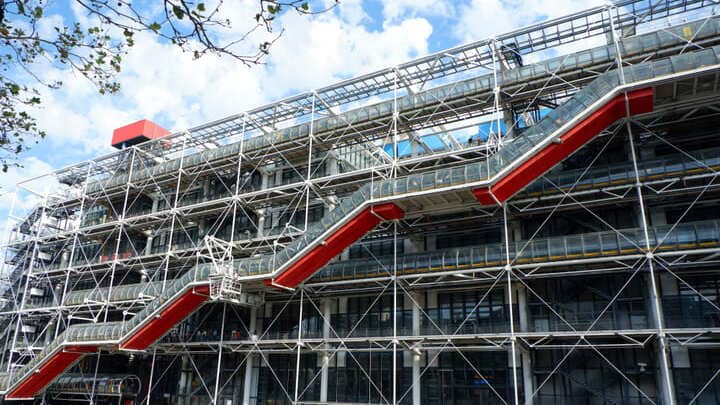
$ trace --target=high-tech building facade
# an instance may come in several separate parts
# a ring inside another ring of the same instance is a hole
[[[720,22],[716,5],[705,1],[627,0],[451,49],[171,135],[146,120],[115,131],[116,152],[17,184],[4,251],[0,389],[6,401],[174,404],[395,403],[410,404],[714,404],[720,402],[720,185]]]

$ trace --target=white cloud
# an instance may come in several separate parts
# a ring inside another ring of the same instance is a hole
[[[342,19],[343,20],[352,25],[357,25],[365,21],[369,21],[369,17],[363,8],[363,0],[343,0],[341,7],[338,7],[338,12]],[[332,0],[328,0],[326,6],[329,7],[335,2]]]
[[[25,180],[42,176],[49,173],[53,170],[52,166],[42,160],[35,157],[29,157],[22,160],[22,167],[18,168],[14,168],[0,176],[0,195],[4,202],[11,202],[7,199],[12,199],[12,193],[17,183]],[[48,191],[52,191],[52,186],[56,183],[53,181],[48,182],[48,180],[39,179],[34,181],[29,182],[26,186],[36,192],[41,193]],[[17,205],[21,208],[28,207],[20,200]]]
[[[41,125],[49,134],[47,142],[54,146],[76,148],[91,157],[108,151],[112,129],[141,118],[157,120],[171,129],[177,130],[246,110],[291,94],[330,84],[335,81],[388,66],[427,53],[427,42],[432,32],[431,24],[423,18],[412,18],[388,25],[377,31],[371,31],[359,22],[367,18],[359,1],[352,0],[333,12],[310,17],[291,12],[284,14],[279,21],[286,32],[274,46],[264,64],[248,67],[229,57],[206,56],[198,60],[169,43],[162,43],[150,34],[136,35],[136,44],[124,59],[123,71],[116,77],[121,85],[120,94],[102,97],[86,79],[75,73],[45,68],[49,77],[63,81],[64,85],[60,91],[43,91],[43,105],[36,113]],[[256,3],[252,0],[225,5],[225,12],[233,17],[233,31],[235,35],[244,34],[248,28],[244,23],[252,22]],[[251,53],[258,42],[271,36],[259,31],[238,48],[238,52]],[[75,16],[85,20],[83,13],[76,10]]]
[[[453,2],[441,0],[383,0],[383,16],[386,24],[395,22],[401,19],[420,16],[428,16],[453,17],[454,11]]]
[[[306,25],[300,16],[289,16],[284,23],[288,31],[294,33],[274,47],[269,63],[267,80],[278,89],[291,89],[298,90],[315,88],[330,84],[336,81],[383,68],[387,68],[428,52],[427,43],[433,28],[427,20],[419,18],[408,19],[386,27],[381,31],[369,31],[365,27],[346,24],[342,20],[328,16],[317,19]]]
[[[569,14],[596,6],[606,4],[604,0],[556,0],[549,2],[542,0],[511,0],[507,1],[499,0],[472,0],[467,4],[461,6],[458,11],[458,22],[454,26],[455,35],[464,42],[470,42],[484,39],[544,20]]]
[[[6,220],[10,221],[9,215],[11,210],[14,217],[23,217],[39,202],[41,197],[16,186],[20,182],[28,179],[35,178],[35,180],[27,181],[23,186],[39,194],[56,190],[57,182],[50,176],[44,176],[52,172],[53,168],[47,163],[35,157],[27,157],[21,162],[24,167],[18,168],[13,168],[6,173],[0,174],[0,218],[3,220],[0,223],[0,245],[7,243],[8,234],[6,233],[7,225]]]

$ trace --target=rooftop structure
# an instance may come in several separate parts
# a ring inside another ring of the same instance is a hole
[[[720,397],[720,310],[719,293],[720,218],[717,174],[720,167],[720,20],[714,6],[703,1],[626,1],[542,23],[439,53],[180,132],[122,130],[112,142],[122,149],[18,184],[4,248],[0,390],[7,400],[47,399],[61,401],[246,404],[275,403],[632,403],[716,403]]]
[[[149,120],[144,119],[121,127],[114,130],[111,145],[116,148],[121,149],[128,146],[133,146],[152,139],[158,139],[170,134],[170,132]]]

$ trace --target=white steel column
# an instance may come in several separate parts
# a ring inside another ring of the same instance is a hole
[[[523,383],[524,403],[527,405],[531,405],[533,401],[532,401],[534,386],[534,381],[530,349],[526,349],[520,346],[518,353],[521,359],[521,364]],[[529,325],[529,318],[527,296],[527,288],[523,285],[517,285],[516,292],[518,311],[518,317],[519,327],[521,332],[530,332]]]
[[[412,353],[412,405],[421,405],[421,396],[422,392],[421,383],[421,369],[420,364],[422,360],[423,356],[417,353]]]
[[[257,220],[257,224],[256,237],[259,238],[263,238],[264,236],[264,230],[266,218],[266,214],[267,210],[266,208],[262,208],[255,211],[256,216]]]
[[[524,401],[525,405],[533,405],[534,379],[532,368],[532,364],[531,353],[529,350],[521,350],[521,357],[523,377],[523,385]]]
[[[150,401],[153,381],[156,356],[156,348],[154,348],[151,363],[151,367],[148,386],[146,400],[146,405],[151,405]],[[181,369],[181,385],[183,378],[183,373]]]
[[[218,344],[217,369],[216,368],[215,385],[213,399],[213,404],[218,404],[218,399],[219,389],[221,385],[222,358],[224,337],[225,321],[227,303],[223,303],[222,318],[219,343]]]
[[[236,173],[235,182],[233,193],[233,212],[230,239],[230,245],[233,246],[235,240],[237,213],[238,206],[240,203],[240,182],[242,170],[242,161],[244,149],[245,129],[246,131],[247,114],[244,113],[241,133],[240,146],[240,150],[238,154],[238,161]],[[223,323],[224,325],[224,318]]]
[[[669,359],[667,337],[665,333],[663,311],[658,288],[651,243],[649,236],[647,216],[638,165],[633,133],[630,120],[630,110],[628,96],[625,92],[626,127],[635,181],[635,189],[637,194],[640,211],[641,221],[646,252],[646,261],[648,268],[651,287],[651,304],[654,323],[657,330],[659,366],[661,377],[659,384],[659,389],[664,405],[672,405],[676,403],[674,392],[674,387]],[[620,49],[619,39],[616,31],[613,15],[613,9],[617,12],[617,7],[609,6],[608,11],[612,35],[616,50],[618,71],[621,85],[626,83]]]
[[[317,96],[315,92],[313,92],[311,108],[311,113],[309,126],[308,147],[307,170],[307,175],[305,181],[306,192],[305,207],[304,231],[307,231],[310,211],[310,195],[312,191],[312,185],[311,181],[312,177],[313,144],[314,136],[313,132],[314,130],[314,122],[315,108]]]
[[[254,361],[256,356],[251,350],[247,355],[246,364],[243,387],[243,394],[242,405],[251,405],[255,402],[251,399],[256,395],[252,395],[256,392],[257,387],[254,383],[255,380],[254,375]],[[253,306],[250,310],[250,324],[248,329],[249,335],[250,333],[249,339],[253,341],[257,340],[257,308]]]
[[[424,359],[419,347],[415,351],[411,353],[412,365],[411,379],[412,383],[412,405],[420,405],[421,403],[422,386],[421,381],[421,361]],[[420,336],[423,332],[421,329],[421,311],[418,306],[423,304],[425,300],[418,294],[414,294],[413,299],[404,301],[410,305],[405,305],[405,307],[412,307],[412,332],[413,336]]]
[[[144,250],[143,255],[149,256],[152,252],[152,246],[154,238],[153,234],[151,232],[153,231],[150,231],[146,239],[146,245]]]
[[[294,403],[297,404],[299,397],[299,390],[301,355],[301,349],[303,345],[302,338],[302,329],[303,311],[304,289],[301,285],[300,288],[300,302],[299,306],[298,327],[297,350],[296,367],[295,382]]]
[[[518,376],[517,377],[518,372],[516,340],[514,321],[513,301],[512,297],[513,293],[512,284],[512,269],[510,255],[510,239],[508,226],[507,209],[507,203],[502,203],[503,213],[504,237],[506,261],[505,270],[507,280],[507,286],[506,290],[508,307],[510,334],[511,352],[512,361],[511,361],[513,377],[512,379],[513,383],[514,404],[519,405]]]
[[[392,351],[392,404],[397,404],[397,348],[398,344],[397,331],[397,293],[398,289],[397,268],[397,221],[393,221],[393,268],[392,272],[393,288],[393,328]],[[399,114],[397,100],[398,78],[398,70],[396,66],[393,70],[393,118],[392,122],[393,150],[393,163],[392,178],[397,177],[397,169],[399,156],[398,143],[398,126]]]
[[[495,39],[491,39],[493,75],[493,81],[494,85],[493,89],[494,107],[494,113],[496,116],[495,120],[497,127],[495,150],[498,150],[502,144],[502,140],[501,125],[503,112],[501,108],[500,97],[500,88],[498,78],[498,67],[502,62],[498,60],[497,53],[497,44]],[[491,142],[490,136],[488,137],[487,142]]]
[[[323,323],[323,337],[326,341],[324,345],[325,350],[321,352],[321,377],[320,400],[323,403],[327,402],[329,377],[329,364],[330,358],[329,351],[330,347],[326,340],[330,338],[330,321],[332,314],[332,303],[333,301],[330,297],[323,300],[322,306],[324,322]]]
[[[335,368],[345,368],[347,365],[347,358],[348,350],[341,350],[336,353],[336,357]],[[348,314],[348,296],[339,296],[338,299],[338,307],[337,309],[339,314]]]
[[[392,362],[393,366],[392,391],[392,403],[397,404],[397,348],[398,344],[397,321],[397,309],[398,311],[397,302],[397,221],[393,221],[393,226],[393,304],[393,328],[392,353],[393,357]]]

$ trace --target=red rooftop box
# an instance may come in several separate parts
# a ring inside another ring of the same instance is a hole
[[[149,120],[144,119],[119,128],[118,128],[113,131],[112,146],[121,150],[124,147],[135,145],[149,140],[163,137],[169,134],[169,131]]]

